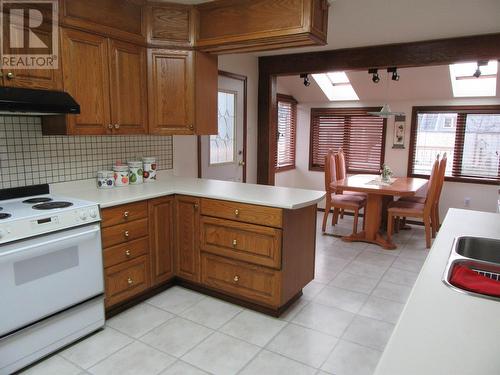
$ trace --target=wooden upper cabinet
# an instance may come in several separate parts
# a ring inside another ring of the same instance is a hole
[[[123,40],[138,43],[144,43],[145,39],[145,28],[143,24],[143,19],[144,1],[138,0],[60,0],[60,23],[65,25],[82,29]]]
[[[152,267],[151,266],[152,276],[152,285],[156,285],[161,283],[167,281],[174,276],[173,256],[174,242],[174,206],[175,202],[173,197],[169,196],[149,200],[149,215],[150,247]]]
[[[147,84],[146,49],[136,45],[109,39],[110,62],[109,69],[110,73],[111,119],[114,134],[143,134],[147,133]]]
[[[67,115],[68,126],[66,131],[70,134],[77,134],[98,135],[107,133],[107,127],[111,123],[110,110],[108,55],[107,39],[98,35],[62,28],[61,33],[61,54],[63,58],[63,75],[64,89],[79,103],[81,112],[79,115]]]
[[[200,201],[199,198],[184,196],[176,196],[176,215],[175,219],[176,227],[176,242],[175,265],[175,272],[178,277],[195,282],[200,282],[200,261],[199,238],[200,222],[199,205]]]
[[[150,49],[148,53],[148,88],[149,130],[151,134],[169,135],[174,134],[217,134],[217,57],[194,51],[178,50]]]
[[[222,53],[265,50],[312,45],[319,45],[326,44],[328,17],[328,0],[220,0],[196,5],[199,21],[196,44],[200,50]]]
[[[193,17],[194,8],[188,5],[156,2],[150,2],[146,7],[146,21],[147,43],[153,46],[168,46],[191,47],[194,45],[194,15]]]

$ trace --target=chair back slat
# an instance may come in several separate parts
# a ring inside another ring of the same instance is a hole
[[[429,181],[429,184],[426,197],[424,208],[424,213],[429,214],[435,202],[436,196],[438,192],[439,182],[438,174],[440,162],[439,161],[439,155],[434,163]]]
[[[346,170],[346,160],[345,155],[342,148],[340,148],[336,154],[337,158],[337,179],[340,180],[346,178],[347,173]]]
[[[444,183],[445,174],[446,170],[447,162],[447,157],[446,153],[444,153],[439,165],[438,178],[438,185],[437,192],[435,198],[435,203],[438,203],[440,199],[441,194]]]

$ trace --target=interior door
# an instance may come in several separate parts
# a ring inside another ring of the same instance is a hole
[[[245,89],[245,81],[240,79],[224,75],[219,75],[218,82],[218,135],[200,136],[201,148],[201,177],[206,178],[231,181],[244,182],[245,145],[244,142],[244,121],[246,100]]]

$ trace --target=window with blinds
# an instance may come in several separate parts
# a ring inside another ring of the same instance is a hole
[[[437,154],[447,153],[448,162],[445,175],[447,180],[455,181],[498,184],[500,180],[500,106],[462,106],[458,107],[413,107],[408,175],[418,177],[429,176],[434,161]]]
[[[381,108],[312,108],[311,114],[310,157],[310,170],[324,171],[324,158],[329,149],[337,150],[342,147],[346,157],[347,173],[380,173],[381,166],[384,162],[385,135],[386,129],[386,119],[368,114],[367,112],[379,111]]]
[[[277,99],[277,109],[278,113],[277,118],[277,144],[275,162],[276,172],[288,170],[295,168],[296,142],[297,103],[293,97],[285,95],[278,94]]]

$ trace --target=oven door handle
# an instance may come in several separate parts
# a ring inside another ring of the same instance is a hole
[[[41,255],[52,252],[63,247],[76,246],[83,241],[92,240],[99,236],[98,243],[100,247],[100,225],[95,225],[82,231],[81,229],[74,233],[62,236],[59,233],[57,236],[51,235],[51,239],[43,239],[39,237],[36,241],[31,239],[29,244],[23,246],[21,243],[17,243],[18,246],[13,246],[5,251],[0,251],[0,264],[8,262],[15,262],[23,259]],[[57,247],[52,246],[50,245],[57,245]]]

